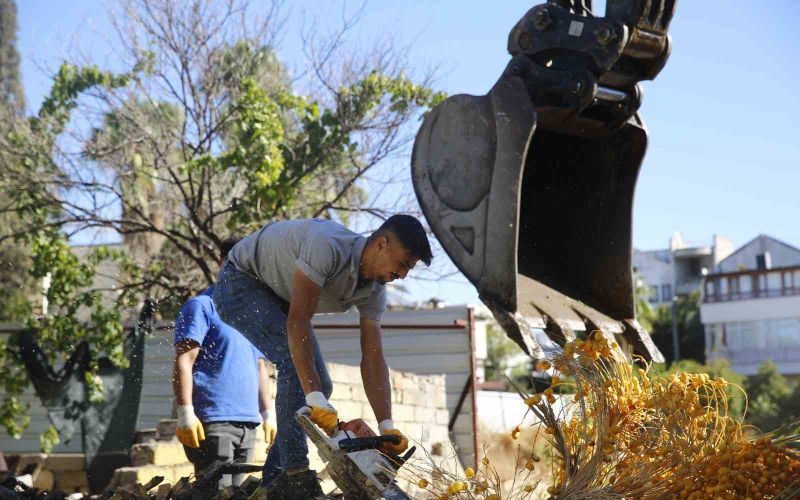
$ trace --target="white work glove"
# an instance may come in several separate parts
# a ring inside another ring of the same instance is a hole
[[[311,409],[309,417],[311,421],[324,430],[327,434],[331,435],[337,430],[338,424],[338,414],[336,410],[327,400],[322,392],[317,391],[306,394],[306,405]]]
[[[397,455],[405,451],[408,447],[409,441],[402,433],[402,432],[395,428],[392,419],[385,419],[379,423],[379,431],[381,435],[391,435],[398,436],[400,440],[399,444],[385,443],[383,445],[384,449],[392,452]]]
[[[264,432],[264,436],[267,447],[270,447],[274,442],[277,430],[277,424],[274,409],[269,408],[261,412],[262,426]]]
[[[179,441],[186,446],[192,448],[199,448],[200,441],[206,440],[202,424],[196,416],[192,405],[182,405],[177,408],[178,421],[177,424],[176,435]]]

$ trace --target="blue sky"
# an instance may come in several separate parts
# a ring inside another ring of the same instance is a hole
[[[737,247],[762,232],[800,247],[800,167],[800,142],[796,137],[800,112],[800,66],[798,62],[800,5],[791,0],[764,2],[709,0],[681,0],[670,30],[675,44],[667,66],[654,82],[644,82],[644,102],[641,113],[650,132],[650,142],[637,187],[634,211],[634,246],[643,249],[665,248],[670,234],[679,230],[690,243],[709,244],[714,233],[730,237]],[[408,45],[408,59],[412,70],[439,67],[438,87],[450,93],[485,94],[509,60],[505,49],[508,32],[529,7],[541,2],[442,0],[435,2],[416,0],[373,0],[366,5],[364,18],[353,34],[360,43],[390,34]],[[19,39],[24,84],[30,108],[36,109],[51,82],[48,71],[77,50],[102,65],[113,66],[113,44],[104,1],[90,0],[55,2],[48,0],[19,0]],[[322,28],[339,20],[343,3],[306,0],[289,1],[279,55],[291,65],[299,65],[301,57],[299,30],[314,15]],[[414,298],[443,297],[453,303],[477,300],[472,288],[456,279],[438,283],[416,283],[411,286]],[[352,12],[357,3],[352,1],[345,8]]]

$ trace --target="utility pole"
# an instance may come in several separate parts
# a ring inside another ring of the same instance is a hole
[[[672,336],[673,358],[673,362],[680,360],[680,352],[678,332],[677,315],[678,296],[673,296],[671,302],[671,318]]]

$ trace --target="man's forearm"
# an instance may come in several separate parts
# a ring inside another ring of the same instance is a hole
[[[391,388],[389,378],[389,370],[384,358],[383,355],[371,357],[363,356],[361,364],[361,373],[363,384],[367,398],[372,408],[378,422],[392,418],[391,411]]]
[[[177,406],[192,405],[193,382],[192,377],[192,366],[184,359],[178,358],[175,362],[173,374],[173,389],[176,400]]]
[[[258,363],[259,367],[259,411],[263,413],[264,411],[268,409],[272,410],[274,406],[270,397],[270,386],[271,382],[267,370],[266,364],[263,359],[259,359]]]
[[[287,321],[288,335],[288,341],[292,360],[295,366],[300,383],[305,394],[321,390],[321,383],[315,365],[315,353],[310,320],[291,321]]]

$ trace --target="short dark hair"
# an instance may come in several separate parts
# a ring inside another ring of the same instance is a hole
[[[221,255],[221,260],[224,261],[227,257],[228,254],[237,243],[241,241],[242,237],[238,235],[234,235],[224,239],[221,243],[220,249]]]
[[[397,236],[400,242],[416,257],[424,262],[429,267],[432,259],[432,254],[429,242],[425,231],[420,221],[411,215],[403,214],[397,214],[392,216],[383,223],[373,235],[373,237],[383,233],[390,232]]]

